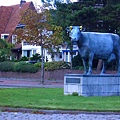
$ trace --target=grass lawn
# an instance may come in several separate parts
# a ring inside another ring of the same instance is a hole
[[[63,93],[63,89],[61,88],[6,88],[1,88],[0,91],[0,106],[9,107],[30,108],[47,109],[51,109],[73,110],[92,111],[115,111],[120,112],[120,96],[104,97],[91,97],[73,96],[64,96]]]

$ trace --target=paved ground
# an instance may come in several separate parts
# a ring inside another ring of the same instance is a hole
[[[19,87],[42,87],[57,88],[63,88],[63,81],[61,80],[44,80],[44,84],[45,85],[41,84],[41,81],[37,79],[31,79],[33,80],[29,79],[22,79],[8,78],[0,78],[0,88],[4,88]]]
[[[77,112],[65,111],[54,111],[50,110],[44,111],[44,110],[35,114],[36,113],[33,113],[28,110],[25,113],[25,110],[23,109],[15,111],[10,109],[11,110],[3,110],[5,111],[1,112],[0,113],[0,120],[120,120],[120,113],[91,113],[76,111]],[[63,88],[63,81],[59,80],[45,80],[45,82],[43,86],[39,80],[20,79],[4,78],[0,78],[0,88],[4,88],[23,87],[43,87],[58,88]],[[2,108],[0,108],[1,111],[2,111]]]

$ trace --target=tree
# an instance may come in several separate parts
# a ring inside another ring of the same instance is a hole
[[[106,6],[100,9],[99,13],[100,19],[101,20],[103,21],[103,27],[102,25],[103,32],[107,32],[118,33],[119,35],[120,28],[119,30],[120,22],[120,4],[115,5],[113,4],[106,4]]]
[[[41,82],[44,83],[44,62],[43,49],[47,49],[51,48],[56,49],[62,44],[62,27],[54,25],[51,25],[51,20],[52,22],[51,16],[49,10],[44,8],[45,7],[40,7],[39,11],[28,9],[26,12],[22,13],[22,17],[23,15],[21,22],[23,24],[25,24],[25,26],[24,28],[16,29],[17,30],[13,33],[17,35],[17,42],[20,42],[24,40],[30,44],[34,45],[38,45],[41,46],[42,65],[41,69]]]
[[[12,46],[10,43],[6,42],[6,40],[0,39],[0,62],[5,61],[9,56],[10,58]]]
[[[81,2],[66,4],[56,3],[56,9],[52,10],[51,11],[52,17],[54,21],[53,20],[53,24],[61,26],[63,29],[63,36],[65,44],[67,41],[67,44],[71,51],[70,54],[71,52],[71,59],[72,57],[72,52],[73,54],[71,42],[69,37],[66,31],[66,27],[69,26],[76,25],[80,26],[81,25],[85,28],[86,28],[87,31],[92,31],[95,27],[98,20],[98,11],[93,8],[95,7],[91,7],[95,4],[94,3],[90,1],[91,2],[87,1],[89,2]],[[72,67],[72,59],[71,61],[71,69]]]
[[[54,20],[54,24],[57,25],[62,26],[63,30],[64,30],[63,33],[64,41],[68,43],[69,47],[71,46],[70,44],[70,40],[67,34],[66,35],[66,30],[65,30],[67,26],[76,25],[80,26],[81,25],[82,25],[84,29],[85,27],[85,31],[89,31],[104,32],[109,32],[116,33],[120,35],[120,1],[118,0],[93,0],[95,1],[87,0],[80,0],[79,2],[67,4],[56,3],[56,9],[52,10],[51,9],[52,16]],[[103,6],[96,7],[96,3],[97,5],[99,4]],[[100,68],[101,68],[101,65],[99,63],[98,66]],[[100,63],[102,63],[101,61]],[[100,67],[99,66],[100,65]]]

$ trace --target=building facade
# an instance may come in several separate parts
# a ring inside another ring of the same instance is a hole
[[[16,45],[15,46],[12,50],[13,53],[15,57],[15,59],[19,60],[20,58],[25,56],[29,58],[33,56],[33,55],[37,53],[41,55],[41,46],[33,45],[31,45],[25,42],[26,41],[22,41],[22,43],[18,44],[14,44],[16,43],[16,38],[17,36],[13,34],[13,31],[16,29],[22,28],[26,25],[20,23],[22,17],[21,14],[21,12],[28,10],[26,9],[31,9],[35,10],[35,8],[32,2],[26,2],[25,0],[21,0],[19,4],[11,6],[0,6],[0,33],[1,39],[7,40],[9,42]],[[62,61],[71,62],[71,60],[70,49],[66,48],[66,46],[61,46],[61,49],[60,47],[59,52],[56,52],[54,49],[52,53],[51,53],[46,49],[43,50],[44,58],[45,62],[58,61]],[[77,55],[77,49],[76,45],[73,49],[74,53],[74,55]]]

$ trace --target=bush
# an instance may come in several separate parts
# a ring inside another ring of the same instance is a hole
[[[28,61],[29,60],[28,57],[24,56],[19,60],[22,61]]]
[[[45,62],[44,65],[45,70],[49,70],[47,71],[52,70],[65,69],[69,69],[70,67],[70,63],[62,61],[58,61],[60,62]],[[34,66],[37,67],[41,68],[41,64],[43,63],[39,62],[37,63],[35,63]]]
[[[1,62],[0,65],[0,71],[7,71],[5,72],[10,71],[19,72],[23,72],[26,73],[24,72],[34,73],[38,71],[41,67],[41,62],[36,63],[34,64],[24,62],[26,61],[21,61],[19,62]],[[58,61],[60,62],[47,62],[44,64],[45,70],[49,70],[47,71],[52,70],[65,69],[69,69],[70,67],[70,63],[62,61]]]
[[[45,65],[45,70],[52,70],[65,69],[70,69],[70,63],[62,61],[58,61],[60,62],[46,62]]]
[[[36,67],[42,68],[41,67],[41,62],[38,62],[33,65]]]
[[[72,61],[72,65],[73,69],[76,69],[83,70],[83,63],[82,59],[79,54],[73,58]],[[96,68],[98,63],[98,59],[93,59],[93,66],[91,67]],[[88,66],[89,61],[87,57],[86,62],[88,68]]]
[[[4,71],[2,72],[6,71],[4,72],[10,71],[14,71],[14,62],[4,61],[6,62],[0,62],[0,71]]]
[[[28,63],[21,61],[23,62],[19,62],[15,63],[14,68],[15,71],[18,72],[23,72],[26,73],[24,72],[34,73],[38,71],[40,69],[32,64]]]
[[[5,61],[5,56],[0,56],[0,62],[1,62]]]
[[[82,60],[79,54],[73,58],[72,61],[72,67],[75,69],[79,69],[80,66],[83,66],[82,61]]]
[[[30,60],[33,61],[42,61],[41,58],[40,54],[37,53],[31,57]]]
[[[77,92],[73,92],[72,95],[73,96],[78,96],[78,93]]]

